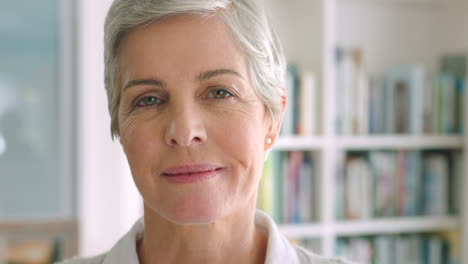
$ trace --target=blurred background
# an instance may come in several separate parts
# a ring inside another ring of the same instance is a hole
[[[256,206],[272,215],[283,233],[291,240],[319,254],[344,256],[360,263],[392,263],[445,264],[468,263],[467,205],[465,195],[468,139],[465,135],[468,114],[466,88],[468,45],[468,0],[257,0],[266,6],[271,21],[283,43],[288,62],[287,89],[290,102],[285,115],[280,139],[266,161]],[[106,97],[103,82],[103,22],[111,0],[17,0],[0,2],[0,263],[43,264],[73,256],[91,256],[110,249],[142,214],[142,201],[135,187],[120,145],[111,141]]]

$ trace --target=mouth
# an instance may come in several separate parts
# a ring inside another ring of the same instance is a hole
[[[224,168],[222,167],[210,164],[198,164],[194,165],[187,165],[170,167],[164,170],[160,175],[165,178],[169,181],[173,183],[192,183],[201,181],[206,180],[218,175]]]

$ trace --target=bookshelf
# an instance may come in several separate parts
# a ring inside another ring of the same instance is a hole
[[[427,152],[446,153],[456,156],[450,166],[457,161],[458,170],[450,167],[450,177],[458,180],[447,180],[449,186],[465,189],[468,183],[464,178],[468,157],[465,153],[468,146],[468,137],[457,131],[439,131],[432,126],[428,129],[421,124],[419,132],[389,132],[366,133],[349,131],[345,132],[339,130],[336,120],[341,111],[337,104],[340,71],[336,67],[336,48],[354,49],[359,48],[362,63],[366,74],[383,78],[397,66],[421,64],[428,76],[438,75],[441,58],[445,55],[458,54],[468,55],[468,35],[463,33],[467,31],[468,19],[468,1],[462,0],[441,1],[437,0],[296,0],[292,1],[262,0],[282,41],[288,61],[293,62],[301,73],[314,72],[316,79],[315,101],[311,103],[317,106],[313,119],[316,127],[315,133],[308,135],[293,133],[282,134],[271,153],[304,152],[313,155],[313,199],[314,221],[291,221],[280,224],[281,231],[287,236],[295,239],[310,239],[318,242],[318,253],[330,256],[338,254],[341,241],[350,239],[376,241],[374,246],[385,244],[384,240],[401,242],[407,238],[416,238],[423,244],[435,248],[447,241],[458,263],[468,263],[468,230],[466,226],[468,208],[465,204],[465,194],[461,191],[456,193],[455,200],[446,203],[457,203],[459,207],[456,212],[434,215],[416,214],[412,216],[374,216],[349,220],[338,218],[336,214],[337,199],[344,199],[336,196],[339,187],[338,176],[343,171],[344,161],[349,153],[369,153],[387,151],[402,151],[419,153],[423,157]],[[465,107],[460,118],[460,128],[467,132],[467,111]],[[466,83],[465,92],[454,96],[462,105],[467,106]],[[438,106],[422,102],[421,109],[434,108]],[[424,87],[433,86],[432,81],[428,81]],[[357,114],[363,109],[356,107]],[[380,261],[376,263],[399,263]],[[276,173],[284,177],[283,171]]]

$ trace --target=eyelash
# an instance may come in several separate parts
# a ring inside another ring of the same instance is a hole
[[[228,96],[221,98],[209,97],[207,98],[214,99],[224,99],[234,96],[234,95],[229,89],[225,88],[217,87],[213,87],[215,88],[211,89],[209,94],[212,94],[213,92],[220,91],[224,91],[227,95]]]
[[[155,96],[143,96],[142,98],[138,99],[134,105],[135,108],[143,108],[152,106],[160,104],[162,101],[161,99]],[[155,103],[150,105],[141,105],[144,99],[154,98],[159,103]]]
[[[134,108],[142,108],[149,107],[161,104],[164,101],[159,98],[155,96],[144,96],[135,101]],[[216,88],[211,89],[209,95],[217,91],[221,91],[225,92],[226,96],[222,98],[217,98],[213,96],[209,96],[206,98],[211,99],[225,99],[234,96],[234,95],[229,89],[216,87]],[[148,99],[150,98],[154,98],[157,102],[154,103],[150,105],[142,105],[143,100]]]

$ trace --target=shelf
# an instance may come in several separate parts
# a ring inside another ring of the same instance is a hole
[[[320,150],[324,148],[325,144],[325,138],[321,136],[280,136],[280,137],[276,144],[274,145],[273,150]]]
[[[320,150],[331,144],[335,145],[338,149],[355,150],[384,149],[462,149],[464,146],[464,141],[463,136],[455,135],[360,135],[356,136],[338,136],[334,137],[312,136],[294,136],[280,137],[277,143],[274,145],[273,150]]]
[[[373,4],[371,5],[388,6],[401,6],[414,5],[432,7],[448,6],[459,5],[464,5],[468,4],[468,1],[464,0],[338,0],[337,2],[340,4],[346,4],[353,5],[357,4],[364,5],[368,5]]]
[[[390,219],[373,220],[345,221],[337,222],[335,229],[337,236],[356,236],[382,234],[396,234],[409,233],[428,232],[453,229],[460,227],[460,222],[458,217],[446,216],[448,217],[409,217]]]
[[[337,137],[336,142],[338,148],[344,149],[357,150],[380,149],[458,149],[462,149],[464,145],[464,141],[462,136],[445,136],[411,135],[377,135],[375,136],[345,136]]]
[[[323,224],[282,224],[278,226],[281,233],[282,232],[285,236],[290,237],[296,237],[300,238],[305,237],[319,237],[323,236]]]

